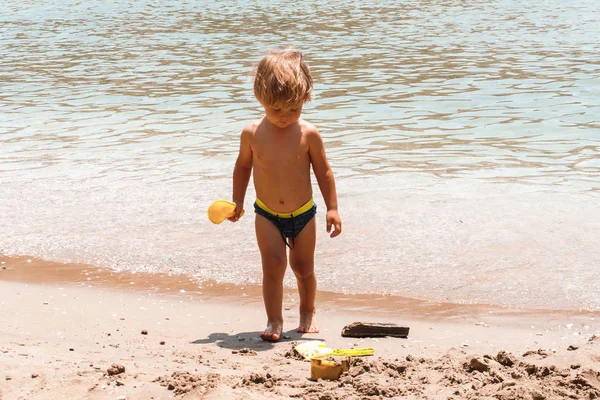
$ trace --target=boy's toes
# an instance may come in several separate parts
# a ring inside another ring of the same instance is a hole
[[[301,333],[318,333],[319,331],[318,327],[314,326],[310,326],[306,327],[305,326],[301,326],[297,328],[296,332]]]
[[[279,341],[281,337],[282,327],[280,326],[274,326],[273,324],[269,324],[266,330],[262,331],[259,335],[262,340],[267,341],[274,342]]]
[[[266,332],[261,332],[259,336],[260,336],[262,340],[267,341],[275,342],[280,340],[280,336],[276,333],[270,332],[268,332],[264,331]]]

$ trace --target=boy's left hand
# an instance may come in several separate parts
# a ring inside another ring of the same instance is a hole
[[[337,210],[329,210],[326,215],[327,230],[328,234],[331,231],[330,237],[333,238],[337,236],[342,232],[342,222]],[[331,230],[332,226],[334,227],[334,231],[332,233]]]

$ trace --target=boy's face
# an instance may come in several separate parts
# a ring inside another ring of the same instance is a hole
[[[273,106],[265,105],[264,106],[266,117],[271,124],[276,126],[280,128],[285,128],[291,125],[299,120],[302,110],[302,105],[295,107],[278,106],[280,105]]]

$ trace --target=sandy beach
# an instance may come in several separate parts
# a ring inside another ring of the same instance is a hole
[[[320,293],[320,334],[302,335],[294,331],[297,320],[294,291],[287,292],[285,299],[285,337],[280,343],[266,343],[257,338],[266,320],[257,287],[227,287],[215,284],[198,285],[182,277],[123,274],[86,266],[51,263],[33,259],[2,257],[0,275],[0,396],[1,400],[62,398],[85,399],[364,399],[394,398],[399,399],[530,399],[593,398],[600,397],[600,315],[591,313],[512,310],[494,307],[441,304],[406,299],[351,296]],[[323,340],[332,348],[374,347],[375,356],[350,358],[350,370],[337,381],[310,381],[310,364],[293,351],[296,344],[309,340]],[[354,321],[394,323],[410,327],[409,338],[341,338],[341,328]]]

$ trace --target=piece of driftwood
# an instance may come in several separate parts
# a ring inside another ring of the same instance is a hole
[[[393,337],[408,338],[409,327],[402,327],[395,324],[387,323],[372,323],[354,322],[344,327],[341,333],[343,337],[384,337],[389,336]]]

